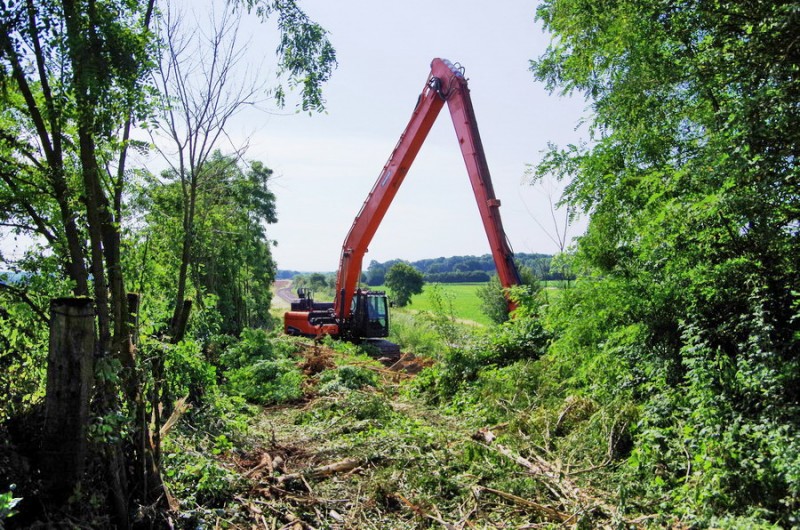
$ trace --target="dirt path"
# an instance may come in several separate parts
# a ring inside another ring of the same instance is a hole
[[[519,452],[530,448],[508,445],[504,436],[515,436],[506,422],[491,426],[476,423],[475,418],[451,415],[424,402],[420,394],[402,390],[415,371],[387,367],[361,356],[343,355],[320,345],[307,345],[300,366],[306,378],[306,398],[301,402],[264,409],[251,426],[252,448],[233,456],[233,465],[252,485],[248,493],[235,499],[247,514],[251,524],[241,528],[328,529],[504,528],[542,528],[607,527],[612,509],[592,495],[584,495],[570,478],[542,458],[528,460]],[[372,372],[372,383],[347,387],[345,381],[357,381]],[[326,390],[337,377],[341,385],[337,391]]]
[[[294,298],[291,287],[292,285],[292,280],[275,280],[272,288],[273,292],[273,296],[271,306],[274,309],[281,309],[283,310],[291,308],[290,304]]]

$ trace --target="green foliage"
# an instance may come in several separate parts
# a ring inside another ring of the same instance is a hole
[[[0,289],[0,396],[2,404],[0,408],[0,420],[6,420],[11,417],[21,414],[42,397],[44,392],[44,381],[48,351],[46,323],[40,314],[40,307],[46,307],[42,296],[36,292],[36,278],[23,282],[21,277],[15,280],[7,280],[0,274],[0,283],[8,286]],[[23,299],[8,291],[9,288],[25,294]]]
[[[395,412],[385,395],[373,392],[354,390],[340,394],[340,399],[336,401],[325,401],[317,405],[309,411],[298,416],[296,424],[310,424],[315,422],[335,420],[341,418],[347,418],[348,420],[365,421],[373,420],[377,421],[391,419]]]
[[[493,275],[489,282],[479,287],[475,294],[482,300],[481,311],[493,322],[498,324],[507,321],[509,316],[508,303],[506,298],[503,292],[503,288],[497,276]]]
[[[224,347],[224,351],[220,354],[219,365],[224,369],[233,369],[245,367],[261,360],[276,360],[292,356],[297,350],[297,346],[285,337],[281,337],[272,332],[261,329],[245,328],[242,332],[238,340]]]
[[[422,274],[407,263],[400,262],[393,265],[387,272],[385,278],[386,285],[391,291],[393,295],[393,302],[402,308],[410,302],[412,295],[421,293],[424,282]]]
[[[210,509],[222,507],[238,492],[244,489],[244,480],[240,475],[224,466],[212,456],[213,450],[207,453],[194,449],[191,439],[179,437],[178,439],[169,438],[164,442],[163,455],[164,478],[173,493],[187,506],[196,506],[202,509]]]
[[[263,21],[277,13],[280,41],[276,51],[279,59],[277,77],[286,76],[290,89],[300,87],[301,100],[298,106],[304,111],[323,112],[325,103],[322,93],[322,85],[328,81],[337,64],[335,50],[328,39],[328,32],[310,19],[294,0],[283,1],[267,0],[237,0],[240,4],[244,5],[250,10],[254,9]],[[275,97],[280,106],[284,106],[286,94],[282,84],[275,88]]]
[[[133,149],[146,150],[145,143],[129,139],[130,128],[141,127],[156,114],[151,73],[159,61],[157,9],[152,2],[78,0],[69,2],[5,2],[0,9],[0,219],[3,242],[19,238],[23,256],[4,252],[0,256],[0,269],[21,273],[12,281],[0,280],[0,421],[24,421],[43,395],[47,352],[47,301],[58,296],[94,296],[97,315],[96,385],[92,390],[91,441],[87,468],[92,474],[116,466],[123,481],[97,497],[109,500],[104,517],[115,511],[120,527],[136,505],[159,505],[147,473],[141,442],[149,438],[149,407],[170,407],[175,398],[191,395],[195,406],[218,400],[216,367],[205,358],[205,342],[219,332],[236,334],[247,326],[271,327],[269,287],[275,272],[263,223],[275,222],[274,198],[267,185],[271,171],[258,162],[245,167],[225,167],[234,159],[218,156],[205,167],[209,178],[199,192],[199,223],[188,232],[194,247],[188,281],[193,290],[194,312],[189,339],[176,345],[161,345],[174,302],[175,279],[180,266],[181,208],[187,198],[173,182],[149,178],[144,171],[131,166]],[[323,28],[309,20],[294,2],[263,2],[261,15],[276,14],[281,39],[278,51],[279,74],[292,85],[301,85],[303,109],[323,110],[322,89],[335,65],[335,53]],[[128,342],[127,291],[142,294],[136,332],[142,338],[135,358]],[[211,135],[219,135],[226,118],[205,107]],[[31,502],[51,521],[54,513],[44,496]],[[14,499],[1,496],[0,519],[9,515]],[[64,517],[76,526],[102,526],[75,519]],[[104,462],[111,454],[124,455],[124,461]],[[145,509],[144,526],[156,524]],[[85,486],[103,482],[86,476]],[[197,486],[190,472],[185,484]],[[47,470],[29,469],[33,477]],[[201,476],[203,465],[191,469]],[[205,491],[205,474],[198,489]]]
[[[332,273],[328,274],[316,273],[302,274],[295,275],[292,279],[293,288],[305,288],[310,289],[313,293],[313,298],[317,301],[333,300],[335,288],[335,275]]]
[[[441,257],[410,262],[411,266],[423,273],[424,281],[432,283],[481,283],[489,281],[491,275],[496,272],[494,258],[490,253],[480,256],[461,256]],[[551,265],[552,256],[543,254],[535,254],[519,253],[513,256],[519,267],[531,270],[536,277],[549,281],[558,281],[572,278],[572,272],[560,266]],[[401,260],[394,259],[383,263],[372,260],[368,266],[366,283],[371,286],[383,284],[386,271]]]
[[[299,399],[302,395],[302,376],[294,356],[295,346],[283,338],[278,338],[261,329],[244,329],[240,341],[228,347],[219,357],[227,390],[252,402],[262,404],[280,403]]]
[[[194,329],[207,337],[216,329],[201,330],[196,326],[207,326],[216,310],[220,332],[236,335],[245,327],[271,327],[273,323],[269,311],[275,268],[264,224],[276,222],[275,196],[269,188],[272,171],[256,160],[243,168],[237,159],[215,151],[203,165],[201,183],[194,199],[194,209],[197,213],[193,219],[191,252],[188,257],[191,268],[189,279],[195,293],[195,310],[211,311],[199,319]],[[185,210],[189,207],[178,174],[166,171],[161,180],[145,174],[134,198],[135,211],[145,219],[147,224],[134,235],[138,242],[131,251],[140,254],[128,262],[129,266],[138,270],[141,280],[140,290],[146,293],[168,293],[174,297],[177,274],[181,264],[185,231]],[[160,303],[159,297],[145,297],[146,303]]]
[[[166,399],[173,400],[189,395],[195,403],[208,393],[213,393],[217,383],[216,367],[209,363],[204,357],[200,343],[187,339],[174,345],[162,345],[164,358],[164,371],[166,375]]]
[[[296,362],[290,359],[272,360],[260,360],[251,365],[236,369],[226,371],[227,389],[234,394],[241,396],[252,402],[262,404],[270,404],[281,403],[298,399],[302,396],[302,374],[296,366]]]
[[[476,292],[477,296],[482,300],[481,311],[493,322],[499,324],[507,321],[509,317],[508,297],[512,295],[501,286],[498,275],[493,275],[489,282],[481,286]],[[542,289],[540,282],[531,269],[525,266],[520,266],[519,271],[523,286],[527,288],[528,296],[533,296]]]
[[[519,318],[512,322],[506,322],[493,329],[482,337],[485,342],[476,347],[493,353],[490,359],[495,359],[499,362],[511,362],[523,359],[534,359],[540,357],[547,348],[549,341],[549,335],[544,329],[540,320],[535,318]]]
[[[431,307],[429,318],[431,324],[439,336],[442,343],[445,349],[453,348],[464,343],[466,336],[463,327],[458,324],[456,320],[455,313],[454,295],[450,291],[446,291],[440,284],[433,284],[428,292],[428,297]]]
[[[375,372],[365,368],[349,365],[345,365],[332,370],[328,370],[323,373],[320,378],[320,382],[319,393],[324,395],[339,392],[353,390],[358,390],[366,386],[376,386],[377,382],[377,376]]]
[[[437,365],[425,371],[415,384],[418,389],[430,392],[439,399],[447,399],[468,388],[485,372],[500,367],[508,366],[522,360],[535,360],[542,356],[549,344],[550,338],[538,317],[521,314],[519,317],[497,326],[469,334],[460,334],[457,327],[445,317],[440,323],[442,336],[446,338],[447,347],[440,352]]]
[[[194,526],[214,523],[237,495],[244,495],[250,485],[230,463],[230,456],[233,452],[246,451],[252,427],[251,423],[259,408],[249,405],[240,397],[227,395],[216,391],[200,404],[186,412],[163,440],[161,461],[162,477],[172,493],[180,503],[180,523]]]
[[[642,418],[634,431],[633,488],[662,512],[674,512],[693,524],[796,525],[799,487],[797,434],[800,349],[797,314],[800,271],[798,264],[798,130],[789,124],[798,121],[797,51],[792,43],[797,7],[784,1],[748,5],[727,1],[669,5],[640,1],[604,5],[602,10],[578,0],[551,0],[540,5],[537,16],[556,37],[545,54],[532,64],[535,75],[552,89],[583,92],[592,105],[591,144],[553,147],[536,171],[538,179],[548,174],[569,181],[562,201],[590,217],[587,233],[578,239],[573,265],[588,272],[552,304],[546,322],[555,337],[550,354],[565,383],[605,404],[628,393],[641,402]]]
[[[386,267],[380,264],[376,261],[372,260],[369,265],[366,274],[366,279],[365,283],[370,286],[379,286],[385,284]]]
[[[18,504],[22,501],[22,498],[18,498],[14,497],[15,484],[9,486],[9,491],[4,493],[0,494],[0,526],[2,526],[2,521],[11,517],[18,513],[15,509]]]
[[[406,312],[394,311],[392,315],[389,340],[401,346],[402,351],[424,356],[432,357],[445,347],[430,319],[423,316],[414,315]]]

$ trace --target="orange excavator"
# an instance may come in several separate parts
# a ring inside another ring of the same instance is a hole
[[[287,334],[310,336],[329,335],[351,341],[379,340],[389,334],[389,306],[386,294],[381,291],[371,291],[358,288],[363,258],[372,239],[445,102],[448,107],[490,246],[501,285],[507,288],[522,283],[502,225],[499,209],[500,202],[495,196],[463,68],[446,60],[437,58],[432,61],[430,74],[407,126],[357,216],[343,244],[336,282],[336,297],[333,303],[314,302],[311,291],[298,289],[299,299],[291,303],[291,310],[284,314],[284,329]],[[509,301],[509,308],[514,309],[513,302]]]

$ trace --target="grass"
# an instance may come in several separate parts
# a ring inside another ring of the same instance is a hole
[[[412,296],[408,309],[412,311],[429,311],[434,312],[438,310],[435,306],[431,295],[432,285],[438,285],[441,291],[444,304],[452,303],[453,316],[460,320],[465,320],[489,326],[492,322],[481,310],[482,301],[477,294],[477,289],[486,283],[439,283],[437,284],[425,284],[422,294]],[[446,312],[450,309],[445,307]]]
[[[491,325],[491,321],[481,310],[482,301],[477,294],[478,288],[486,284],[481,282],[473,283],[426,283],[421,294],[412,296],[410,305],[406,307],[411,313],[425,311],[435,312],[439,309],[434,306],[431,294],[434,285],[438,286],[446,304],[451,300],[453,315],[458,320],[473,322],[486,326]],[[565,282],[559,281],[547,281],[542,284],[551,300],[557,298],[565,287]],[[282,320],[283,314],[287,309],[283,307],[274,310],[273,315]],[[332,298],[321,293],[315,293],[315,298],[319,301],[328,301]],[[370,287],[371,290],[382,290],[389,291],[384,285]],[[392,312],[398,312],[396,308]]]
[[[410,530],[420,528],[581,528],[608,527],[612,519],[623,521],[612,494],[600,494],[593,483],[595,463],[604,457],[607,429],[600,428],[594,402],[554,398],[553,410],[542,410],[539,394],[529,391],[538,385],[538,374],[530,361],[500,368],[486,367],[454,398],[436,406],[425,389],[436,380],[435,371],[420,378],[382,366],[353,344],[331,341],[321,344],[303,341],[303,400],[265,408],[255,416],[248,416],[249,431],[239,438],[213,432],[203,437],[203,450],[193,450],[176,439],[169,454],[172,483],[183,499],[181,527],[274,528],[350,528]],[[578,451],[567,460],[550,451],[562,441],[571,448],[586,438],[599,439],[600,455]],[[588,470],[572,478],[570,469]]]

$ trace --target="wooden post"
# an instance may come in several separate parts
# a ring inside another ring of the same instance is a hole
[[[96,346],[95,311],[91,298],[53,298],[50,305],[50,333],[45,402],[45,413],[42,443],[42,471],[48,492],[54,500],[63,502],[71,495],[83,474],[87,448],[87,433],[90,397],[93,384],[93,360]]]
[[[127,293],[127,299],[129,320],[128,321],[130,337],[130,342],[134,345],[138,345],[138,330],[139,320],[138,316],[140,305],[140,295],[137,293]]]
[[[179,322],[176,323],[174,335],[171,342],[176,344],[183,339],[187,328],[189,316],[190,316],[192,305],[192,300],[188,299],[184,300]]]

